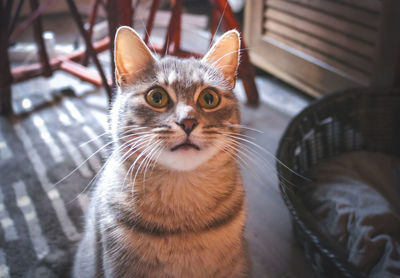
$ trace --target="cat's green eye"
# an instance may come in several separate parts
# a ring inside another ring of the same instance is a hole
[[[156,108],[161,108],[165,107],[168,103],[169,97],[167,93],[163,88],[159,87],[158,87],[150,90],[146,95],[146,101],[152,106]]]
[[[205,89],[200,93],[198,100],[198,103],[202,108],[206,109],[210,109],[214,108],[219,104],[220,100],[220,99],[217,93],[213,90],[209,88]]]

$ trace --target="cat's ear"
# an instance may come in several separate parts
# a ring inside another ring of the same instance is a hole
[[[203,61],[209,64],[214,65],[223,73],[231,88],[234,88],[236,79],[236,74],[239,62],[240,38],[239,34],[236,30],[232,30],[223,34],[223,36],[215,43],[202,60]]]
[[[156,60],[149,49],[137,33],[131,28],[126,26],[125,26],[123,26],[117,29],[114,46],[114,55],[116,68],[115,70],[116,80],[119,85],[125,82],[129,82],[133,80],[141,71],[145,69]]]

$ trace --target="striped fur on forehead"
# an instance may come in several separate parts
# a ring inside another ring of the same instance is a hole
[[[179,90],[179,89],[186,90],[186,94],[188,89],[194,91],[195,88],[207,85],[208,86],[215,87],[221,90],[229,90],[229,86],[221,73],[215,68],[208,65],[199,60],[193,58],[185,59],[180,59],[173,57],[167,57],[160,60],[156,65],[157,81],[161,83]]]
[[[232,98],[229,86],[223,75],[215,68],[195,58],[183,59],[168,56],[159,60],[148,68],[144,70],[137,77],[133,83],[121,87],[122,93],[127,94],[138,95],[146,93],[148,89],[155,85],[159,85],[171,88],[176,94],[180,94],[180,98],[190,98],[198,88],[206,86],[213,87],[221,91],[230,91],[225,96],[229,98]]]

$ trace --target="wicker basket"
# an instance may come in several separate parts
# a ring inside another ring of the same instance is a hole
[[[352,264],[348,262],[346,250],[322,232],[315,221],[315,219],[306,208],[296,192],[305,180],[300,175],[307,176],[310,168],[314,165],[329,157],[348,152],[360,150],[385,153],[400,156],[400,90],[380,90],[354,89],[348,91],[331,94],[313,103],[292,120],[281,139],[277,154],[278,161],[277,168],[282,196],[292,216],[294,232],[307,257],[311,262],[315,271],[322,277],[366,277],[366,275],[357,270]],[[283,164],[293,170],[296,174],[286,168]]]

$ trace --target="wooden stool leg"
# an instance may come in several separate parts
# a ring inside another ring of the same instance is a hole
[[[0,4],[0,55],[1,59],[0,66],[0,115],[11,115],[13,112],[12,108],[11,89],[12,78],[9,61],[8,50],[9,36],[8,32],[9,27],[12,4],[12,0],[8,0],[3,6],[3,0]]]
[[[255,105],[259,104],[259,96],[257,88],[255,82],[255,76],[253,67],[250,62],[250,60],[246,46],[242,36],[241,37],[241,63],[239,67],[239,77],[242,79],[245,90],[247,96],[248,104]],[[229,4],[227,4],[227,0],[214,0],[216,7],[223,16],[228,28],[233,29],[240,30],[239,26],[236,20]]]

